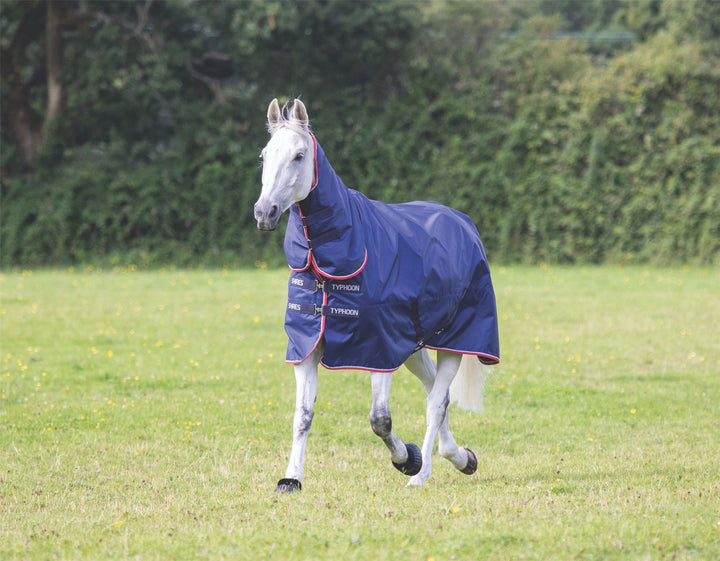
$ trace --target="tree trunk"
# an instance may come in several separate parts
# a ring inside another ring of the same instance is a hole
[[[47,110],[43,126],[43,138],[49,133],[49,128],[60,115],[63,104],[63,86],[60,80],[63,59],[61,30],[60,23],[62,15],[63,4],[58,2],[48,2],[46,14],[46,59],[47,81]]]
[[[20,5],[24,8],[22,17],[14,36],[4,44],[1,53],[3,77],[7,87],[6,107],[3,111],[12,127],[15,135],[16,146],[24,161],[29,164],[42,149],[52,126],[61,115],[64,101],[64,90],[61,78],[63,60],[62,39],[62,19],[65,8],[65,3],[53,1],[44,2],[37,1]],[[35,69],[29,76],[26,71],[29,64],[26,49],[34,43],[42,43],[44,33],[45,43],[45,65]],[[33,89],[44,81],[47,87],[47,101],[45,114],[41,115],[33,109],[31,102]]]
[[[0,53],[3,78],[7,87],[7,96],[3,113],[11,124],[15,137],[16,146],[24,161],[28,163],[32,160],[40,143],[42,120],[32,107],[30,101],[31,97],[30,92],[40,73],[32,72],[29,76],[25,71],[28,65],[26,48],[41,37],[44,29],[46,10],[42,3],[38,2],[19,4],[23,9],[21,20],[13,37],[7,42],[3,44]]]
[[[39,120],[36,115],[24,100],[20,100],[15,103],[9,103],[16,108],[12,112],[10,118],[16,138],[17,146],[25,162],[30,163],[38,151],[38,148],[41,144],[41,136],[39,130]]]

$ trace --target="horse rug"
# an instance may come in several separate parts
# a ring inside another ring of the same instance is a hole
[[[286,361],[292,364],[303,362],[324,336],[326,348],[320,362],[328,369],[361,369],[377,371],[394,371],[414,352],[423,347],[477,356],[485,364],[496,364],[499,360],[499,345],[495,296],[484,249],[476,227],[466,215],[434,202],[388,204],[369,199],[360,192],[347,188],[333,169],[313,136],[316,172],[314,185],[308,197],[291,207],[283,248],[290,268],[285,327],[288,338]]]

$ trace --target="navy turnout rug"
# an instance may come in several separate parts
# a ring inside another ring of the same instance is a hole
[[[466,215],[434,202],[387,204],[367,198],[360,192],[347,188],[336,174],[314,136],[316,179],[309,197],[291,207],[284,243],[284,248],[290,269],[285,327],[289,339],[286,360],[293,365],[302,362],[314,349],[324,335],[326,346],[321,362],[328,369],[396,370],[414,352],[423,347],[477,356],[485,364],[495,364],[500,360],[495,297],[485,253],[476,227]]]

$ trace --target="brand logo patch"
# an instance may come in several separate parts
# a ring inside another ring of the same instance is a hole
[[[326,308],[330,315],[358,317],[359,315],[359,310],[350,308],[340,308],[331,306]]]
[[[360,285],[356,283],[349,283],[345,284],[339,283],[331,283],[331,290],[337,292],[360,292]]]

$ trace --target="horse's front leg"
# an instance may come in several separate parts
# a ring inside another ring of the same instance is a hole
[[[294,369],[296,381],[296,402],[293,423],[293,440],[289,462],[284,478],[279,481],[275,491],[282,493],[297,491],[302,489],[303,467],[306,443],[314,415],[314,407],[317,391],[318,367],[319,361],[322,355],[324,346],[322,341],[316,348],[302,363],[295,365]]]
[[[444,352],[438,352],[437,373],[427,397],[426,424],[426,431],[422,447],[422,468],[420,472],[409,480],[408,485],[415,486],[420,486],[424,485],[431,473],[431,457],[435,441],[438,433],[446,419],[449,402],[449,388],[458,370],[462,355]]]
[[[419,472],[422,464],[422,459],[419,448],[414,444],[406,444],[392,432],[392,423],[389,406],[389,395],[392,378],[392,373],[386,372],[371,372],[372,404],[370,415],[370,421],[373,432],[381,438],[389,450],[393,464],[398,470],[407,475],[414,475]]]

